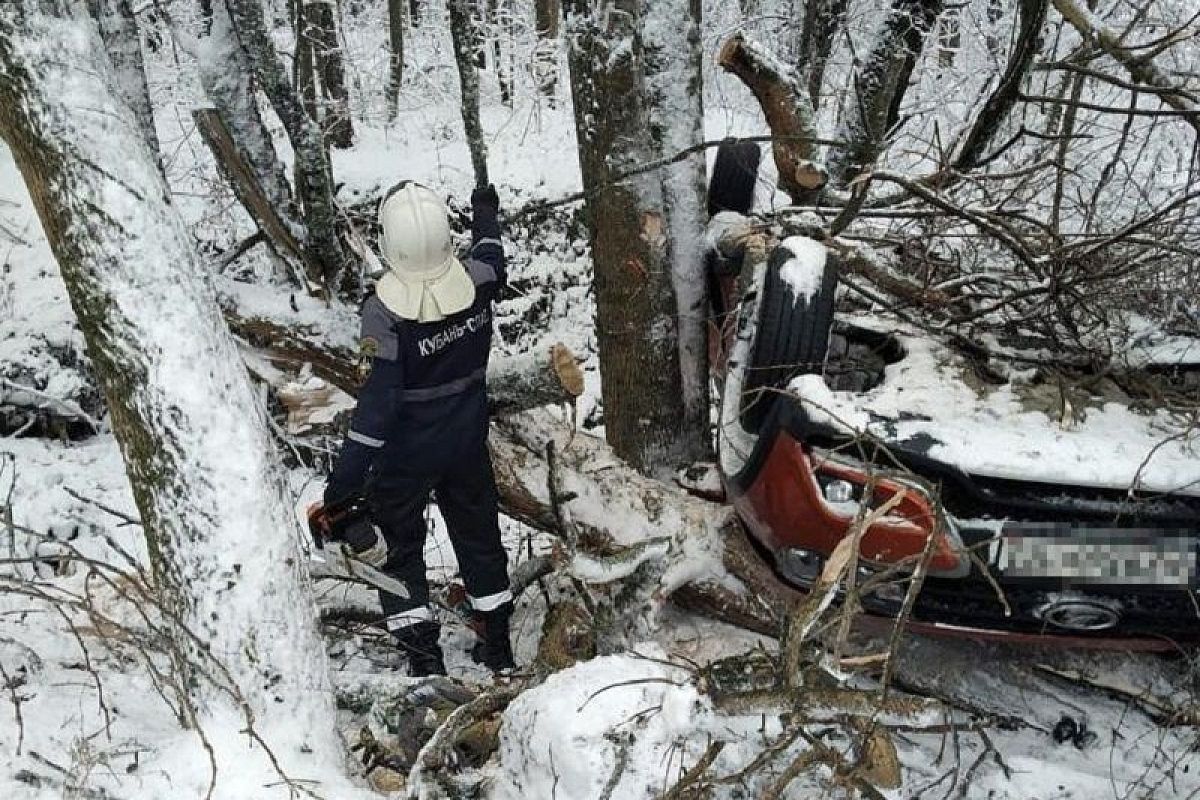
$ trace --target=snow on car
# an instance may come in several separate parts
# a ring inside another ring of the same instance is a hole
[[[1200,637],[1200,598],[1196,590],[1200,524],[1200,426],[1187,413],[1142,403],[1111,380],[1079,386],[1052,370],[1015,369],[999,375],[922,328],[878,310],[843,308],[837,302],[838,261],[819,241],[790,236],[744,273],[738,328],[726,362],[720,424],[720,463],[728,493],[754,539],[766,550],[783,578],[806,589],[816,581],[835,546],[865,513],[893,500],[895,507],[867,526],[860,543],[861,569],[873,588],[861,598],[866,611],[883,617],[900,614],[907,586],[890,575],[909,574],[924,560],[928,572],[911,614],[914,630],[1042,639],[1077,644],[1165,649]],[[1194,357],[1200,343],[1183,337],[1161,337],[1130,347],[1141,373],[1191,388],[1200,376]],[[736,225],[723,213],[723,233]]]

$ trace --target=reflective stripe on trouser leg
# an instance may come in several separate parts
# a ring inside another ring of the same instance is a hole
[[[402,582],[408,590],[408,599],[380,590],[380,600],[384,615],[390,619],[416,609],[423,609],[428,606],[429,594],[423,550],[426,534],[424,515],[429,493],[429,482],[421,479],[392,480],[386,485],[372,484],[368,493],[375,521],[382,530],[388,545],[388,559],[381,568],[382,572]]]
[[[438,504],[457,558],[459,569],[473,608],[480,611],[492,610],[512,599],[507,572],[507,555],[501,542],[498,520],[498,498],[489,454],[484,441],[466,452],[436,486]]]
[[[494,610],[505,603],[512,602],[514,597],[510,590],[506,589],[504,591],[481,597],[469,596],[469,600],[473,609],[477,611],[486,612]]]
[[[430,606],[426,605],[409,609],[389,616],[386,621],[386,626],[389,631],[394,633],[418,623],[431,621],[435,619],[433,610]]]

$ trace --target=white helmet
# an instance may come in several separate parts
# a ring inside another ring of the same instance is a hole
[[[431,323],[467,308],[475,301],[475,286],[463,266],[454,256],[446,205],[429,188],[407,181],[390,192],[381,205],[379,219],[382,230],[380,244],[384,260],[390,270],[376,285],[376,293],[385,306],[401,318]]]

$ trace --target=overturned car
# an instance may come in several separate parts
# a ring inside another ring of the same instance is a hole
[[[885,312],[839,300],[837,256],[813,239],[792,235],[760,253],[739,252],[733,262],[713,252],[713,285],[735,324],[726,327],[719,433],[720,465],[727,492],[748,530],[786,580],[805,589],[814,584],[839,541],[859,530],[860,603],[868,614],[896,617],[904,606],[910,575],[919,568],[925,578],[911,608],[910,629],[926,632],[1052,641],[1087,646],[1169,649],[1200,639],[1200,594],[1196,587],[1200,540],[1200,432],[1193,417],[1135,402],[1116,387],[1067,385],[1034,368],[1015,376],[991,374],[953,344]],[[1200,339],[1161,337],[1145,346],[1141,368],[1200,396]]]

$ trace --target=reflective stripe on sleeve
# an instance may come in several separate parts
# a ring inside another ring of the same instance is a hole
[[[495,267],[491,264],[476,258],[472,258],[467,261],[466,267],[467,271],[473,282],[477,286],[496,281],[498,276]]]
[[[347,438],[358,443],[376,449],[381,448],[387,443],[383,440],[371,437],[352,429],[347,433]]]
[[[472,246],[472,250],[482,245],[493,245],[503,247],[503,243],[500,239],[487,237],[481,239]]]
[[[505,589],[504,591],[483,597],[469,597],[470,603],[474,610],[485,612],[492,611],[504,604],[513,601],[514,597],[512,593],[509,589]]]

